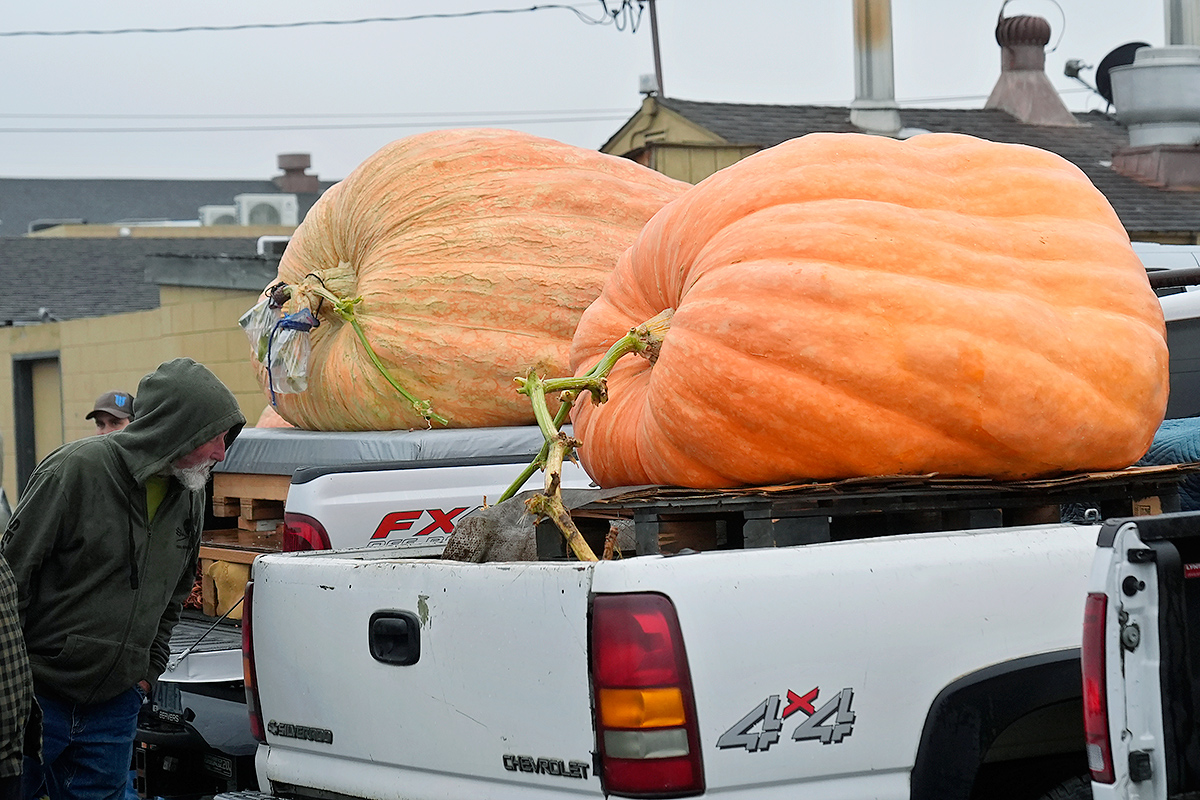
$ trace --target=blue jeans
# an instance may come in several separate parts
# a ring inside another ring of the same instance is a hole
[[[47,794],[52,800],[124,800],[128,781],[138,713],[143,700],[142,692],[135,687],[106,702],[87,705],[62,702],[42,695],[36,696],[43,710],[43,764],[29,758],[25,758],[22,785],[25,800],[33,800]]]

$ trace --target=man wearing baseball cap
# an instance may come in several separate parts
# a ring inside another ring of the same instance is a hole
[[[96,402],[93,410],[86,415],[85,419],[92,419],[97,427],[96,434],[105,434],[120,430],[126,427],[133,417],[134,409],[134,396],[128,393],[119,391],[109,391],[99,397]]]

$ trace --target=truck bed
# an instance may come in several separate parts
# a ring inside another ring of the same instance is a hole
[[[171,654],[167,669],[161,677],[161,681],[180,683],[225,682],[242,680],[241,647],[241,629],[236,625],[209,617],[192,610],[185,610],[174,630],[170,642]]]

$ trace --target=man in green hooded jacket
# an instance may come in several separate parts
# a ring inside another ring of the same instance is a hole
[[[192,586],[204,516],[205,484],[213,468],[246,422],[232,393],[210,370],[188,358],[165,362],[139,382],[137,417],[123,430],[66,444],[47,457],[33,472],[0,544],[17,581],[19,610],[38,702],[43,710],[43,763],[26,761],[23,789],[30,800],[46,792],[52,800],[115,800],[125,793],[139,707],[168,664],[170,635]]]

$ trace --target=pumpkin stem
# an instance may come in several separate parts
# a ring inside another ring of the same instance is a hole
[[[323,287],[314,286],[309,288],[313,294],[330,301],[334,310],[342,319],[350,324],[372,363],[387,381],[403,398],[409,402],[415,412],[428,422],[433,421],[447,426],[449,420],[433,411],[430,401],[418,399],[403,388],[394,378],[378,356],[368,340],[357,317],[355,307],[362,302],[362,296],[349,299],[340,298]]]
[[[614,556],[619,552],[616,547],[619,534],[619,529],[616,522],[612,521],[605,538],[602,560],[613,560]]]
[[[633,328],[612,346],[598,363],[580,377],[545,379],[531,371],[528,377],[515,379],[518,385],[518,392],[530,398],[536,420],[545,440],[540,452],[500,497],[498,502],[511,499],[537,469],[541,468],[546,475],[544,492],[534,496],[527,501],[529,511],[537,516],[550,518],[559,528],[571,549],[580,561],[597,561],[596,556],[573,522],[561,498],[561,470],[563,461],[572,457],[580,442],[567,436],[560,430],[580,392],[587,390],[596,404],[607,401],[606,379],[620,358],[632,352],[654,362],[658,358],[664,338],[669,331],[674,309],[667,309],[646,322]],[[560,404],[556,413],[551,416],[545,395],[558,392]],[[605,558],[611,558],[612,551],[606,541]]]

